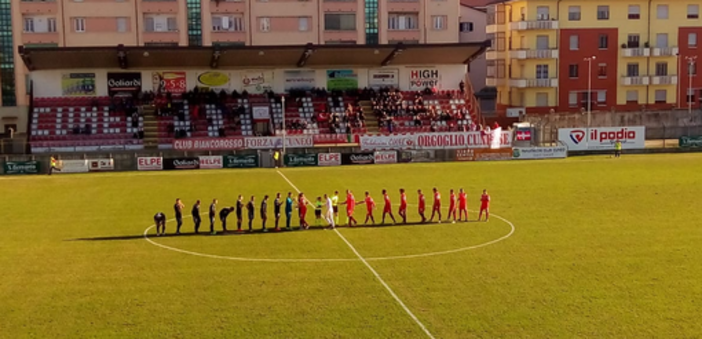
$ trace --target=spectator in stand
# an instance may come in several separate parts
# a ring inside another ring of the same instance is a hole
[[[465,84],[463,80],[461,80],[460,84],[459,82],[459,87],[461,94],[465,94]]]

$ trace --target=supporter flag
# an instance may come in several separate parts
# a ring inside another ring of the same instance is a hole
[[[499,149],[501,144],[501,135],[502,129],[503,128],[500,127],[496,128],[491,131],[490,144],[490,148],[493,149]]]

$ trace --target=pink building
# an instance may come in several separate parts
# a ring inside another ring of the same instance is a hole
[[[459,0],[255,0],[248,1],[164,0],[157,1],[149,0],[65,0],[19,1],[13,0],[4,5],[0,2],[0,21],[10,12],[12,37],[0,41],[0,53],[14,54],[14,60],[7,58],[0,82],[15,84],[3,87],[1,106],[27,106],[26,69],[17,53],[17,46],[71,47],[86,46],[150,46],[154,45],[177,46],[248,45],[359,44],[388,44],[455,43],[459,42],[459,15],[461,8]],[[0,30],[7,30],[9,26],[0,24]]]

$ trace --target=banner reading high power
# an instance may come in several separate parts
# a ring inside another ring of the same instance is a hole
[[[125,72],[123,73],[107,73],[107,79],[108,94],[111,96],[115,95],[119,93],[136,93],[142,90],[142,78],[140,72]]]
[[[199,87],[210,88],[215,90],[230,89],[230,82],[231,78],[229,73],[217,71],[207,71],[209,72],[197,73],[197,86]]]
[[[316,76],[314,70],[284,70],[284,91],[297,90],[308,90],[314,88],[316,83]]]
[[[409,90],[413,90],[420,91],[429,88],[435,87],[440,88],[441,86],[441,79],[440,72],[437,68],[431,67],[425,67],[409,68],[408,66],[409,76]]]
[[[326,70],[327,78],[327,90],[341,90],[358,89],[358,76],[355,70],[347,69],[340,70]]]
[[[512,145],[511,131],[496,131],[497,138],[491,133],[486,133],[478,131],[472,132],[456,132],[426,133],[391,135],[365,135],[359,137],[360,148],[364,150],[411,149],[455,149],[478,148],[510,148]]]
[[[152,72],[152,87],[154,92],[159,93],[185,93],[187,90],[187,80],[186,72],[181,72],[166,71],[162,72]]]
[[[623,149],[641,149],[645,148],[645,126],[636,126],[632,127],[611,127],[585,128],[567,128],[558,130],[558,139],[567,146],[569,151],[588,150],[613,150],[617,141],[620,141]]]
[[[62,75],[61,84],[62,96],[96,96],[96,86],[95,73],[66,73]]]
[[[368,72],[368,86],[374,89],[386,88],[388,87],[399,88],[399,69],[369,69]]]
[[[267,90],[271,90],[272,88],[274,73],[273,71],[247,71],[242,73],[241,84],[242,89],[249,93],[258,94],[262,93]]]

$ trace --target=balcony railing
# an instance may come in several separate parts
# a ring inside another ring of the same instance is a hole
[[[510,51],[510,58],[517,59],[557,59],[559,54],[557,49],[548,49],[544,50],[514,50]]]
[[[518,88],[543,88],[558,87],[558,79],[554,78],[550,78],[546,79],[510,79],[510,86]]]
[[[646,57],[650,56],[650,48],[647,48],[643,47],[641,48],[624,48],[623,51],[623,55],[626,57]]]
[[[658,48],[653,48],[652,56],[656,57],[662,57],[675,56],[679,54],[679,48],[677,47],[656,47]]]
[[[505,59],[506,53],[505,51],[492,50],[488,50],[487,52],[486,50],[486,60],[498,60]]]
[[[552,20],[537,20],[533,21],[519,21],[510,23],[510,30],[551,30],[558,29],[559,26],[558,21]]]
[[[504,86],[506,82],[504,78],[488,77],[486,79],[486,86],[491,87],[500,87]]]
[[[651,77],[651,81],[652,85],[677,85],[678,83],[678,76],[674,75],[666,75],[664,76],[653,76]]]
[[[648,76],[623,76],[622,79],[622,84],[628,86],[638,86],[649,85],[650,81]]]

